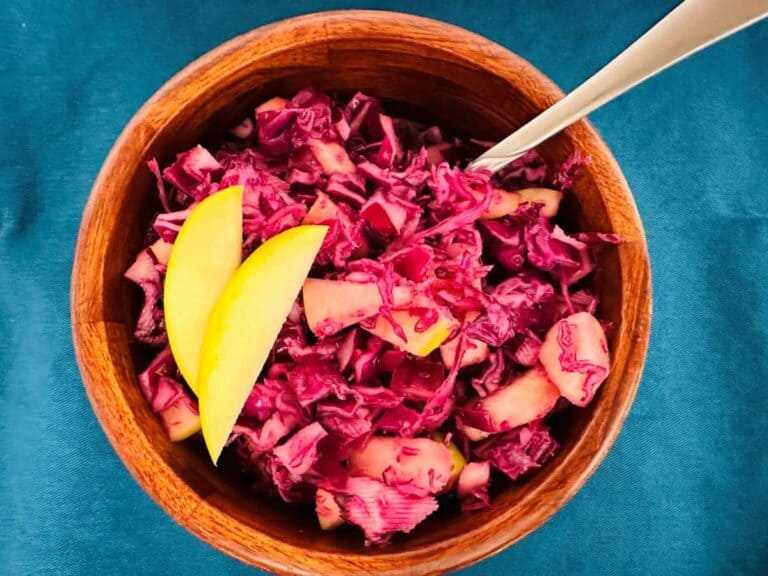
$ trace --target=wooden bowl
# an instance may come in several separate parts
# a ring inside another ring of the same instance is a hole
[[[126,127],[103,165],[85,210],[77,246],[72,281],[72,320],[76,355],[92,406],[113,447],[137,481],[176,521],[213,546],[245,562],[273,572],[310,575],[354,573],[395,575],[437,574],[463,567],[505,548],[541,525],[573,496],[599,464],[616,437],[638,387],[649,337],[650,303],[649,265],[643,231],[630,191],[610,151],[587,121],[579,122],[539,149],[548,162],[557,163],[577,148],[592,158],[565,205],[566,221],[583,229],[617,232],[625,242],[600,254],[594,285],[601,299],[601,315],[616,324],[610,338],[613,371],[588,409],[569,409],[555,424],[561,452],[537,474],[498,490],[489,509],[466,515],[443,508],[411,533],[382,548],[364,548],[361,536],[351,528],[328,533],[320,531],[311,513],[253,494],[235,476],[215,470],[197,443],[171,443],[140,393],[136,375],[148,360],[131,339],[140,293],[121,276],[135,256],[157,204],[154,183],[145,161],[153,157],[165,164],[179,152],[234,125],[260,101],[274,95],[287,95],[306,85],[349,93],[359,89],[391,101],[390,111],[439,123],[463,135],[497,140],[563,96],[561,91],[534,67],[498,45],[462,29],[433,20],[388,12],[344,11],[303,16],[263,27],[230,41],[186,67],[146,103]]]

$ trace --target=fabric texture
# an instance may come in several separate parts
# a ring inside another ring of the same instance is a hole
[[[357,7],[402,10],[442,19],[476,31],[522,55],[569,91],[672,8],[675,1],[619,2],[608,0],[447,2],[443,1],[274,2],[262,1],[99,1],[7,0],[0,11],[0,422],[0,575],[255,574],[259,573],[213,549],[180,528],[138,487],[111,449],[89,406],[73,356],[69,319],[69,279],[77,229],[89,189],[110,146],[134,112],[167,79],[191,60],[231,37],[276,19],[323,9]],[[549,522],[519,544],[461,573],[466,576],[515,574],[536,575],[758,574],[768,572],[768,161],[768,23],[737,35],[653,79],[591,117],[618,159],[636,198],[651,248],[654,291],[654,321],[646,370],[634,406],[612,451],[579,494]]]

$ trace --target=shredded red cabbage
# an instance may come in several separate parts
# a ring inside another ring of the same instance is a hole
[[[437,508],[439,499],[457,497],[464,512],[489,506],[489,486],[503,474],[513,480],[545,463],[558,449],[545,422],[560,396],[581,407],[590,402],[609,372],[608,349],[603,326],[595,317],[598,301],[583,280],[596,266],[590,247],[620,241],[612,232],[566,232],[556,220],[560,202],[590,159],[578,153],[553,167],[533,150],[494,175],[464,168],[470,160],[493,143],[449,137],[443,130],[387,115],[382,101],[359,92],[345,102],[313,89],[303,89],[289,99],[277,97],[263,103],[213,147],[198,146],[183,152],[163,170],[154,158],[148,165],[156,179],[161,212],[154,217],[147,244],[124,275],[141,288],[144,297],[134,332],[137,340],[162,350],[139,378],[142,391],[173,437],[180,438],[198,413],[194,399],[181,378],[166,343],[162,296],[165,267],[177,233],[198,202],[228,185],[243,185],[243,252],[247,255],[269,237],[305,222],[330,226],[303,291],[285,323],[231,435],[228,448],[255,485],[290,502],[313,503],[324,530],[346,522],[360,526],[368,544],[385,544],[395,532],[408,532]],[[435,440],[437,432],[462,448],[466,464],[452,456],[451,443]]]

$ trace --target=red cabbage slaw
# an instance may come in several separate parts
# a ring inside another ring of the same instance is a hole
[[[230,185],[243,185],[243,257],[270,237],[302,223],[324,223],[330,228],[305,287],[285,323],[232,434],[228,450],[259,489],[277,494],[287,502],[315,502],[320,525],[328,530],[345,522],[361,527],[367,544],[385,544],[395,532],[409,532],[438,507],[438,498],[458,498],[465,512],[489,506],[489,485],[501,476],[515,479],[543,465],[559,448],[545,421],[558,403],[588,404],[608,374],[609,362],[604,326],[596,318],[597,298],[581,281],[595,268],[591,246],[619,242],[612,233],[566,233],[555,221],[561,198],[588,159],[576,153],[554,170],[533,150],[496,175],[461,169],[490,143],[452,138],[439,129],[385,115],[381,101],[358,92],[346,103],[313,89],[303,89],[290,99],[274,98],[262,104],[212,152],[200,145],[184,152],[163,170],[154,159],[148,165],[156,177],[161,211],[154,219],[145,247],[125,275],[145,292],[134,336],[160,353],[139,378],[143,393],[173,436],[185,413],[196,415],[196,401],[181,378],[167,344],[162,305],[162,285],[170,248],[184,220],[200,200]]]

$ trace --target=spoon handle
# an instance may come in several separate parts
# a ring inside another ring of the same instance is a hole
[[[487,151],[470,164],[470,168],[483,168],[495,172],[571,124],[645,80],[690,55],[747,26],[768,16],[768,0],[685,0],[636,41],[599,71],[565,97]]]

